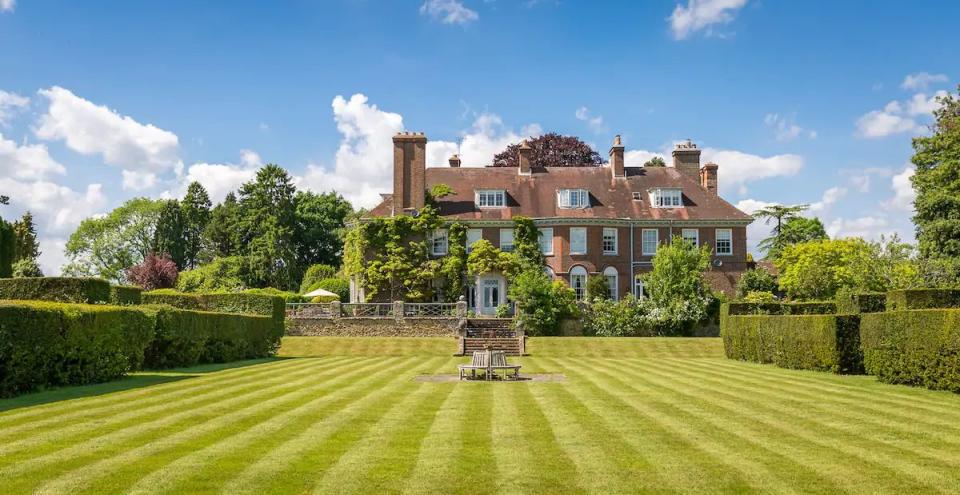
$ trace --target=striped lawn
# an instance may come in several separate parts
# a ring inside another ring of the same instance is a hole
[[[714,493],[718,492],[811,493],[960,493],[960,395],[880,384],[870,377],[843,377],[724,360],[719,339],[530,339],[527,357],[519,359],[525,371],[564,373],[566,383],[427,383],[412,381],[417,374],[454,373],[457,362],[450,339],[286,338],[279,359],[142,374],[113,383],[56,390],[0,401],[0,485],[3,493],[568,493]]]

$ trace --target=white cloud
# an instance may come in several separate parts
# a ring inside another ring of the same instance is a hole
[[[49,232],[68,233],[84,219],[97,212],[106,205],[106,199],[100,184],[89,184],[84,192],[76,191],[68,187],[44,180],[30,181],[21,181],[7,177],[0,177],[0,190],[9,192],[11,207],[18,216],[28,210],[35,214],[39,226]]]
[[[477,12],[466,7],[458,0],[427,0],[420,6],[420,14],[427,15],[434,19],[447,24],[466,24],[476,20],[480,17]]]
[[[894,197],[884,204],[889,208],[902,211],[913,211],[914,207],[913,205],[916,195],[915,191],[912,186],[911,179],[915,172],[914,165],[908,165],[902,172],[893,176],[891,180],[891,188],[894,192]]]
[[[30,100],[26,97],[13,93],[0,90],[0,126],[6,125],[8,118],[16,111],[21,110],[27,106]]]
[[[719,165],[718,175],[721,192],[725,190],[729,191],[736,187],[743,195],[744,187],[748,183],[776,177],[792,176],[799,172],[805,163],[801,156],[793,154],[784,154],[765,157],[734,150],[727,150],[711,148],[705,148],[702,152],[701,163],[713,162]]]
[[[877,240],[881,235],[888,236],[899,232],[886,218],[870,216],[865,216],[853,219],[837,218],[829,222],[825,227],[827,234],[832,238],[839,238],[858,237],[870,240]]]
[[[745,6],[748,0],[688,0],[687,7],[677,4],[669,19],[674,38],[679,40],[687,38],[690,34],[708,28],[708,34],[712,33],[711,26],[718,24],[725,24],[732,21],[737,11]]]
[[[602,133],[606,131],[604,124],[603,117],[601,116],[591,116],[589,109],[584,106],[582,106],[576,110],[575,115],[577,119],[586,123],[591,130],[596,133]]]
[[[120,166],[126,170],[151,171],[174,169],[179,162],[178,152],[179,148],[178,137],[173,133],[149,124],[141,124],[130,117],[121,115],[105,106],[100,106],[75,95],[67,89],[56,86],[38,92],[50,101],[47,113],[41,117],[34,132],[40,139],[53,140],[63,140],[70,149],[85,155],[100,154],[106,163]]]
[[[935,98],[944,96],[948,93],[942,90],[929,97],[923,93],[917,93],[908,100],[902,102],[894,100],[889,102],[882,110],[875,110],[861,116],[856,123],[859,135],[866,138],[879,138],[903,132],[922,132],[925,128],[917,121],[916,117],[923,116],[928,116],[939,106]]]
[[[925,72],[920,72],[918,73],[910,74],[906,76],[900,87],[909,90],[925,90],[931,83],[944,83],[948,81],[947,75],[941,74],[932,74]]]
[[[221,202],[229,192],[237,190],[242,184],[255,178],[257,171],[264,164],[259,154],[251,150],[245,149],[240,151],[240,164],[198,162],[187,167],[186,172],[179,175],[173,188],[161,194],[161,197],[170,198],[180,198],[185,194],[189,184],[196,181],[203,185],[213,203]]]
[[[385,111],[370,103],[364,94],[354,94],[348,100],[341,96],[335,97],[332,103],[333,116],[342,138],[331,168],[314,163],[308,165],[305,174],[297,179],[297,186],[319,191],[337,191],[356,206],[371,208],[381,201],[381,193],[392,192],[393,156],[392,136],[404,130],[403,119],[400,114]],[[526,137],[539,135],[542,131],[537,124],[527,125],[518,134],[505,126],[499,116],[488,112],[477,116],[471,128],[463,133],[459,147],[463,167],[489,166],[494,154]],[[449,141],[427,141],[426,162],[428,167],[448,166],[449,155],[457,152],[459,144]]]
[[[16,4],[16,0],[0,0],[0,12],[12,12],[14,9]]]
[[[802,135],[806,135],[809,139],[815,139],[817,135],[816,131],[807,130],[797,125],[790,119],[775,113],[765,115],[764,124],[775,131],[775,136],[778,141],[790,141]]]
[[[64,237],[42,237],[38,239],[41,253],[38,259],[38,262],[44,275],[47,276],[54,276],[59,275],[63,266],[68,262],[65,253],[65,246],[67,239]]]
[[[150,172],[132,171],[122,170],[122,186],[124,190],[140,191],[154,187],[156,184],[158,179],[156,175]]]
[[[831,187],[824,192],[820,201],[814,202],[810,204],[809,211],[815,214],[824,212],[847,194],[848,190],[843,187]]]
[[[66,171],[65,167],[53,159],[44,145],[40,144],[25,144],[21,146],[11,140],[5,139],[0,133],[0,176],[18,179],[42,179],[51,174],[64,174]]]

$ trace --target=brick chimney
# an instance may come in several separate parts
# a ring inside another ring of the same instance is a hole
[[[621,135],[616,135],[612,146],[609,152],[609,160],[613,178],[625,177],[624,158],[624,147],[621,142]]]
[[[394,150],[394,184],[393,203],[394,215],[409,214],[416,210],[418,211],[423,208],[425,201],[425,151],[427,139],[423,133],[404,132],[396,134],[393,138]]]
[[[694,143],[688,139],[685,143],[680,143],[676,145],[672,153],[673,161],[673,165],[678,171],[699,183],[700,181],[700,156],[701,152]]]
[[[459,168],[461,165],[461,160],[457,154],[453,154],[449,159],[449,166],[452,168]]]
[[[717,177],[718,165],[714,163],[710,162],[702,167],[700,171],[700,183],[703,188],[714,195],[718,195],[718,184]]]
[[[524,140],[519,147],[518,155],[519,169],[519,174],[524,175],[531,175],[531,161],[532,149],[527,140]]]

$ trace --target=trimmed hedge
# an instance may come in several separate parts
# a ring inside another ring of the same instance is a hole
[[[0,299],[19,300],[33,300],[72,303],[84,303],[89,304],[106,303],[110,301],[111,293],[110,286],[107,281],[96,278],[39,277],[33,278],[0,279]]]
[[[890,311],[922,309],[951,308],[960,308],[960,289],[911,289],[907,290],[897,290],[888,292],[886,298],[886,309]]]
[[[142,301],[142,288],[135,286],[110,286],[110,303],[114,305],[126,306],[131,305],[139,305]]]
[[[802,315],[835,314],[837,311],[837,305],[833,302],[825,301],[827,302],[804,302],[782,303],[775,302],[771,303],[735,302],[728,303],[724,305],[728,308],[726,314],[731,316],[738,315]]]
[[[772,363],[784,368],[816,370],[847,374],[862,373],[863,369],[859,338],[859,315],[727,315],[721,319],[721,333],[724,343],[725,353],[728,358],[761,363]]]
[[[887,383],[921,386],[932,389],[960,392],[960,309],[925,309],[918,310],[892,311],[863,315],[860,329],[865,368],[868,373]]]
[[[283,297],[272,295],[242,292],[238,293],[220,293],[198,294],[181,293],[173,290],[165,289],[142,293],[143,304],[164,304],[183,309],[268,316],[272,318],[278,339],[284,334],[285,303]]]
[[[191,366],[200,363],[227,362],[242,359],[265,357],[272,355],[279,346],[279,339],[276,335],[274,323],[271,318],[263,316],[184,310],[165,305],[151,305],[143,309],[154,314],[156,325],[154,338],[146,352],[144,367],[154,369]]]
[[[0,303],[0,396],[10,396],[48,386],[95,383],[117,378],[129,371],[140,367],[144,358],[144,352],[153,337],[155,320],[148,314],[138,309],[99,305],[89,305],[26,301],[7,301]]]
[[[875,293],[864,293],[841,295],[837,295],[837,313],[842,314],[854,314],[883,312],[886,308],[886,302],[887,294],[877,292]]]

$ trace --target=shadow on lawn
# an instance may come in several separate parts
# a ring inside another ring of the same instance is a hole
[[[205,364],[192,367],[163,370],[149,370],[137,372],[117,380],[103,383],[62,387],[28,393],[23,395],[7,399],[0,399],[0,412],[61,401],[102,395],[192,378],[215,372],[290,359],[283,357],[273,357],[224,363]]]

